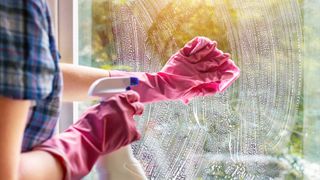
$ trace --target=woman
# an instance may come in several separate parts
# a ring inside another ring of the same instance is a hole
[[[205,38],[200,37],[193,40],[172,57],[160,72],[154,73],[110,71],[63,64],[58,63],[58,54],[52,33],[50,15],[45,1],[33,0],[9,0],[0,2],[0,108],[1,117],[0,122],[0,177],[7,179],[79,179],[88,173],[94,164],[101,155],[108,154],[139,139],[140,135],[136,128],[133,116],[143,114],[143,104],[158,101],[179,99],[187,103],[192,97],[208,95],[223,91],[239,76],[239,70],[229,58],[229,55],[223,53],[216,48],[216,43]],[[91,99],[87,96],[87,89],[94,80],[107,76],[137,76],[140,80],[140,84],[132,89],[133,91],[115,96],[88,109],[81,117],[77,123],[71,126],[65,131],[52,138],[59,114],[59,106],[61,97],[67,101]],[[62,88],[62,77],[65,84]]]

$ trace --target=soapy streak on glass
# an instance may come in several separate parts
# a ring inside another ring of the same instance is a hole
[[[150,179],[217,179],[221,178],[248,179],[283,178],[295,173],[295,178],[301,178],[303,174],[300,163],[291,163],[294,157],[302,157],[301,137],[292,143],[293,134],[302,131],[298,128],[302,121],[301,117],[302,91],[302,59],[301,55],[302,41],[301,3],[294,0],[279,1],[275,0],[250,1],[240,0],[223,1],[219,0],[165,0],[159,1],[153,0],[109,1],[97,0],[92,2],[92,43],[81,48],[85,50],[90,49],[88,54],[84,53],[80,56],[81,62],[88,65],[112,69],[155,72],[160,70],[168,58],[192,38],[201,35],[218,41],[218,48],[226,52],[230,52],[241,70],[241,76],[235,84],[224,93],[211,97],[204,97],[196,98],[188,107],[179,102],[164,102],[146,106],[144,115],[136,120],[144,137],[133,145],[135,155],[142,163]]]

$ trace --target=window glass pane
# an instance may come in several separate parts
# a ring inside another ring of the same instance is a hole
[[[137,71],[158,72],[169,57],[195,36],[205,36],[218,42],[218,48],[231,54],[232,58],[241,69],[241,77],[225,92],[212,97],[196,98],[187,106],[180,102],[164,102],[147,105],[143,116],[136,119],[143,136],[142,140],[133,145],[135,155],[142,163],[147,174],[150,179],[279,179],[319,179],[320,161],[320,140],[319,136],[320,128],[320,100],[319,85],[320,29],[318,21],[319,15],[320,1],[308,0],[287,0],[283,1],[271,0],[254,1],[232,0],[110,0],[79,0],[79,52],[80,64],[107,69],[115,69],[129,71]]]

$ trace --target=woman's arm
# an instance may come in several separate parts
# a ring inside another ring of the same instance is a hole
[[[9,98],[1,97],[0,95],[0,115],[1,113],[0,122],[0,150],[1,148],[0,155],[0,177],[4,177],[9,180],[18,178],[18,171],[20,156],[21,147],[24,129],[25,128],[27,116],[30,104],[30,101],[18,100],[14,100]]]
[[[109,72],[101,69],[83,66],[73,65],[72,64],[60,63],[60,67],[61,71],[62,71],[64,84],[63,89],[63,101],[78,101],[93,100],[93,98],[88,96],[88,90],[91,84],[96,80],[100,78],[107,77],[109,76]]]
[[[5,177],[6,180],[36,180],[47,179],[49,175],[51,179],[62,179],[63,175],[63,169],[59,161],[50,154],[46,152],[42,151],[33,151],[26,153],[21,153],[21,149],[23,134],[26,124],[26,122],[30,105],[30,101],[26,100],[16,100],[0,96],[0,115],[1,113],[0,122],[0,175],[1,179]]]

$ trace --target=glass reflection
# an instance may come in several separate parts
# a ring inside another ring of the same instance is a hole
[[[188,107],[179,102],[166,102],[148,105],[145,110],[144,116],[138,119],[140,129],[144,136],[142,140],[133,145],[135,155],[142,163],[149,178],[154,179],[282,179],[307,179],[320,178],[309,169],[319,169],[319,141],[317,137],[320,126],[318,122],[320,114],[317,110],[320,102],[315,100],[320,96],[314,83],[320,76],[316,75],[319,64],[316,57],[320,57],[319,25],[315,26],[319,14],[316,10],[320,3],[315,1],[293,0],[278,1],[274,0],[251,1],[233,0],[120,0],[116,1],[106,0],[79,0],[80,64],[108,69],[156,72],[165,64],[168,58],[194,36],[205,36],[218,42],[218,48],[230,54],[242,71],[240,79],[224,93],[213,97],[197,98]]]

